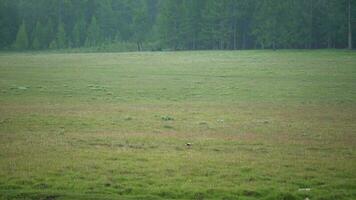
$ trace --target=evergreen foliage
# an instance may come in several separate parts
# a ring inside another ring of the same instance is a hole
[[[31,49],[98,47],[115,43],[131,43],[137,46],[137,50],[141,50],[153,43],[155,49],[189,50],[194,49],[231,49],[296,48],[347,48],[355,45],[356,0],[213,0],[92,0],[88,1],[68,0],[56,0],[55,2],[42,0],[0,0],[0,49],[7,49],[12,46],[19,50],[33,48]],[[27,28],[21,21],[26,20]]]
[[[62,22],[59,22],[56,36],[56,40],[57,48],[59,49],[63,49],[67,47],[66,35],[64,25]]]
[[[27,32],[25,22],[23,21],[19,28],[16,38],[16,40],[14,44],[14,48],[17,50],[23,50],[28,49],[29,45],[28,39],[28,35]]]
[[[45,36],[43,28],[40,22],[38,21],[37,20],[36,26],[33,32],[32,37],[33,38],[32,41],[32,49],[38,50],[42,48],[42,44],[44,44],[44,42],[43,40]]]
[[[95,16],[93,16],[90,24],[88,30],[86,42],[86,46],[91,47],[89,46],[94,46],[99,45],[100,37],[100,30]]]

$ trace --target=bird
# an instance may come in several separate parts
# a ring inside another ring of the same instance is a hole
[[[190,148],[190,146],[191,148],[193,144],[191,143],[186,143],[186,146]]]

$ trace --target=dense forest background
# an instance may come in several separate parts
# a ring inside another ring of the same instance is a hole
[[[0,0],[0,49],[7,50],[33,50],[52,49],[85,48],[103,50],[184,50],[207,49],[237,49],[290,48],[350,48],[355,42],[353,35],[356,31],[355,19],[356,15],[356,0]]]

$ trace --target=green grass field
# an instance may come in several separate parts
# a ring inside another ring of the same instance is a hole
[[[68,54],[52,53],[0,53],[0,199],[36,199],[51,200],[74,199],[269,199],[291,200],[298,199],[323,200],[356,199],[356,53],[351,51],[226,51]],[[186,143],[193,143],[187,148]]]

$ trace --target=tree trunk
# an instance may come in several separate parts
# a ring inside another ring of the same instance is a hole
[[[233,42],[233,49],[236,50],[237,48],[237,30],[236,25],[237,27],[236,22],[234,22],[234,27]]]
[[[246,36],[245,31],[243,31],[242,36],[242,49],[245,49],[246,47]]]
[[[237,6],[234,2],[232,9],[232,21],[231,19],[232,23],[233,35],[233,40],[232,49],[235,50],[237,49],[237,17],[235,13],[239,13],[237,12],[238,10],[237,11]]]
[[[195,50],[196,50],[196,39],[194,34],[192,44],[192,49]]]
[[[332,40],[330,34],[331,34],[329,29],[327,32],[327,48],[330,49],[332,45]],[[326,9],[329,14],[330,10],[330,1],[326,1],[325,4],[326,2]],[[330,20],[328,16],[327,21],[327,23],[330,24]]]
[[[143,50],[141,48],[141,42],[138,41],[137,44],[137,50],[139,51]]]
[[[351,18],[351,0],[349,0],[348,3],[348,30],[349,28],[348,33],[348,49],[352,49],[352,33]]]
[[[313,9],[314,6],[313,5],[313,0],[311,0],[310,3],[310,35],[309,48],[310,50],[313,46],[313,14],[314,16]]]

